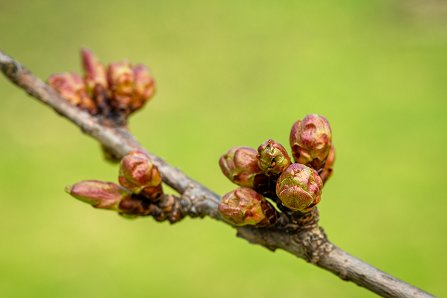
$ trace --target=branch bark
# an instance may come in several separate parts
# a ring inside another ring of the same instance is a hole
[[[122,157],[127,153],[134,150],[145,151],[159,169],[164,182],[181,194],[182,203],[186,206],[188,215],[194,217],[210,217],[225,223],[220,216],[217,209],[220,196],[188,176],[180,170],[170,165],[162,159],[143,148],[127,129],[120,127],[112,127],[104,125],[94,117],[69,104],[55,92],[52,88],[35,76],[18,62],[0,51],[0,67],[5,76],[30,95],[52,108],[59,114],[77,125],[82,131],[96,140],[115,156]],[[238,236],[247,240],[251,243],[261,245],[271,250],[282,249],[317,266],[329,271],[335,274],[344,280],[352,282],[384,297],[433,297],[432,295],[379,270],[360,260],[350,255],[330,242],[327,238],[322,228],[315,224],[297,230],[292,233],[288,230],[277,226],[266,228],[242,227],[237,228]]]

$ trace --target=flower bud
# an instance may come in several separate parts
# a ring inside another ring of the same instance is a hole
[[[138,151],[134,151],[129,153],[122,159],[120,164],[119,181],[120,185],[128,189],[132,192],[138,194],[140,193],[145,196],[151,199],[156,199],[162,192],[162,180],[157,167],[156,167],[145,153]]]
[[[219,204],[218,209],[223,218],[234,225],[239,226],[249,225],[264,226],[272,225],[276,221],[277,215],[276,211],[272,205],[261,195],[249,188],[241,187],[224,195]]]
[[[91,93],[95,96],[99,90],[97,89],[106,90],[107,88],[107,82],[105,68],[103,64],[101,64],[94,54],[89,49],[83,48],[81,50],[81,54],[82,66],[85,72],[84,79],[86,85],[90,93]]]
[[[320,201],[323,184],[321,179],[317,172],[311,168],[301,164],[296,163],[289,166],[281,175],[277,180],[276,189],[276,194],[284,206],[294,211],[307,212],[311,210]]]
[[[335,161],[335,150],[334,146],[332,146],[325,163],[323,170],[319,174],[323,182],[323,184],[325,184],[332,174],[333,170],[333,165]]]
[[[126,61],[120,62],[112,63],[108,66],[107,73],[107,78],[113,101],[114,106],[118,109],[124,111],[129,112],[130,106],[132,100],[133,92],[134,78],[133,71],[130,64]]]
[[[54,88],[59,94],[71,104],[79,107],[92,113],[96,113],[96,107],[92,99],[88,96],[87,91],[83,82],[80,76],[75,73],[60,73],[51,75],[48,79],[48,84]]]
[[[290,158],[285,148],[280,144],[271,139],[270,139],[259,146],[257,155],[259,168],[267,175],[278,175],[282,173],[291,163]]]
[[[302,164],[308,164],[318,171],[322,168],[331,148],[331,129],[327,120],[322,116],[315,114],[309,114],[302,121],[300,120],[296,121],[292,127],[290,135],[290,143],[295,161]]]
[[[149,72],[146,66],[142,64],[138,64],[133,67],[134,85],[133,96],[130,109],[133,111],[140,109],[146,102],[146,101],[152,97],[155,91],[155,80]]]
[[[122,200],[131,196],[130,192],[124,188],[120,186],[110,182],[106,182],[94,180],[85,180],[87,181],[82,181],[71,186],[66,186],[66,192],[78,199],[91,205],[96,208],[106,209],[119,210],[119,205]]]
[[[259,174],[262,174],[262,172],[258,165],[257,153],[254,149],[247,147],[233,147],[224,155],[220,158],[219,163],[221,169],[224,175],[231,181],[239,186],[252,187],[254,186],[255,177]]]

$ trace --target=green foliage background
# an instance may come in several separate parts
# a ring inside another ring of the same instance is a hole
[[[54,72],[79,70],[78,48],[85,45],[92,49],[106,62],[127,58],[150,65],[158,83],[158,94],[146,108],[132,119],[130,127],[142,144],[217,192],[224,193],[234,187],[220,173],[217,162],[220,155],[233,145],[257,146],[269,137],[286,144],[291,123],[309,113],[325,114],[332,125],[337,152],[335,174],[326,187],[320,207],[321,221],[331,240],[354,255],[394,275],[440,296],[445,296],[447,203],[445,184],[447,132],[447,18],[441,7],[417,6],[418,0],[408,1],[210,1],[4,1],[0,3],[0,48],[18,59],[42,79]],[[29,97],[0,76],[0,234],[0,296],[5,297],[208,297],[374,297],[371,293],[280,251],[273,253],[236,238],[234,229],[208,219],[187,220],[175,226],[156,223],[152,219],[126,220],[106,211],[98,211],[70,198],[63,190],[65,185],[91,178],[115,181],[118,168],[103,161],[98,144],[80,133],[78,129]]]

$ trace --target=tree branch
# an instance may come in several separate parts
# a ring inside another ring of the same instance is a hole
[[[208,216],[217,220],[224,222],[220,216],[217,209],[221,197],[191,178],[159,157],[149,152],[139,144],[135,138],[124,127],[113,127],[105,125],[93,116],[68,103],[50,87],[31,73],[15,60],[0,51],[0,67],[5,76],[29,94],[52,108],[59,114],[80,127],[82,131],[96,140],[115,156],[120,158],[130,151],[137,150],[145,151],[159,170],[165,183],[181,194],[181,201],[185,208],[188,215],[194,217],[201,217]],[[267,228],[241,227],[237,228],[239,237],[246,239],[251,243],[261,245],[271,250],[282,249],[294,255],[333,273],[347,281],[351,281],[384,297],[434,297],[428,293],[387,274],[350,255],[334,245],[328,240],[322,228],[316,223],[291,232],[283,226],[275,226]]]

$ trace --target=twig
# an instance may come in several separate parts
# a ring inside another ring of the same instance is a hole
[[[125,128],[107,126],[102,124],[93,116],[69,104],[50,87],[31,73],[15,60],[0,51],[0,66],[2,71],[10,80],[29,94],[52,108],[59,114],[74,123],[85,133],[94,138],[114,155],[120,157],[133,150],[141,150],[146,152],[160,171],[163,181],[182,195],[182,201],[188,205],[188,215],[194,217],[202,217],[207,216],[223,222],[217,210],[220,197],[216,194],[188,176],[178,169],[168,164],[162,159],[143,148]],[[322,228],[315,224],[309,228],[296,231],[292,233],[288,230],[276,227],[264,228],[243,227],[238,229],[238,236],[247,240],[252,243],[261,245],[271,250],[281,249],[331,272],[335,274],[344,280],[351,281],[384,297],[433,297],[432,295],[385,273],[350,255],[334,245],[328,240]]]

